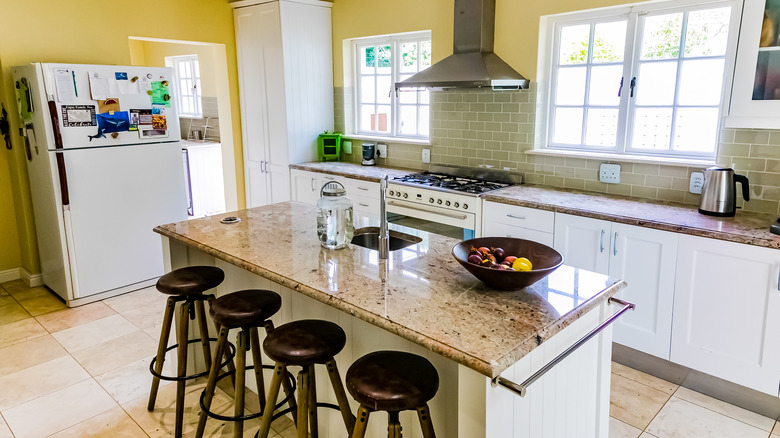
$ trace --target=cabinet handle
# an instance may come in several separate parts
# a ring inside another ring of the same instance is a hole
[[[261,161],[260,165],[261,173],[266,173],[265,166],[266,161]]]
[[[369,207],[369,205],[364,203],[358,203],[359,206],[365,207]]]
[[[604,242],[605,230],[602,229],[601,231],[600,240],[600,253],[603,253],[604,251]]]
[[[311,190],[313,193],[316,189],[314,184],[315,178],[311,178],[310,183]]]
[[[780,290],[780,271],[779,269],[778,276],[778,281],[777,288],[779,292]]]
[[[526,220],[526,217],[524,216],[519,216],[511,214],[509,214],[505,215],[510,218],[521,220]]]
[[[618,233],[616,232],[614,233],[613,250],[613,255],[617,256],[617,245]]]
[[[356,187],[360,190],[366,191],[370,190],[368,188],[360,186]]]

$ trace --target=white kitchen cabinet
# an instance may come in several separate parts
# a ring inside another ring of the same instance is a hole
[[[780,82],[778,82],[778,67],[780,60],[780,46],[760,47],[766,0],[747,0],[744,4],[732,89],[728,115],[725,120],[725,126],[729,128],[745,128],[780,129]]]
[[[380,202],[379,183],[361,180],[328,174],[291,169],[290,176],[292,195],[291,199],[315,205],[320,197],[320,192],[323,185],[329,182],[338,182],[343,185],[353,205],[353,214],[355,227],[377,225],[380,213]]]
[[[323,1],[256,0],[233,2],[239,79],[247,208],[289,200],[291,195],[289,164],[316,160],[317,135],[333,128],[333,101],[331,11],[332,3]]]
[[[315,206],[319,198],[319,192],[321,187],[319,174],[295,169],[290,170],[292,200],[308,203]]]
[[[780,251],[772,249],[685,235],[679,238],[678,262],[674,303],[674,317],[671,356],[672,361],[744,386],[776,396],[780,388]]]
[[[520,238],[535,241],[553,247],[554,220],[555,216],[554,212],[492,202],[483,202],[483,225],[482,236],[500,236]]]
[[[626,314],[615,323],[613,341],[668,360],[670,356],[670,342],[672,323],[673,300],[675,287],[675,263],[677,252],[678,234],[646,228],[614,223],[607,221],[557,213],[555,220],[555,248],[563,255],[565,264],[594,271],[625,280],[628,284],[627,288],[618,293],[617,297],[636,304],[636,309]]]

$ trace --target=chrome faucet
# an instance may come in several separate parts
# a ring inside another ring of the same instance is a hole
[[[380,182],[380,228],[378,241],[379,245],[378,252],[379,250],[379,259],[387,259],[389,255],[389,234],[386,207],[386,193],[388,185],[388,175],[384,175]]]

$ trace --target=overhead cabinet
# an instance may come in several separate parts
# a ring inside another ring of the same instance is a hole
[[[627,313],[616,322],[614,328],[614,342],[669,360],[675,280],[678,235],[674,233],[589,218],[556,213],[555,221],[554,246],[563,255],[565,264],[623,279],[629,284],[616,296],[636,304],[635,311]]]
[[[289,200],[291,196],[289,164],[316,160],[316,137],[324,131],[333,129],[333,97],[331,11],[332,2],[310,0],[276,0],[272,1],[242,1],[230,3],[234,8],[245,173],[246,203],[248,208]]]

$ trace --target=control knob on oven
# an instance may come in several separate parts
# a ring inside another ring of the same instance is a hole
[[[392,189],[389,193],[390,196],[393,196],[395,193]]]
[[[403,196],[403,198],[408,198],[408,194],[406,193],[404,193]]]
[[[454,205],[455,208],[458,208],[459,207],[459,203],[457,202],[455,202]]]
[[[440,205],[444,202],[440,199],[438,199],[437,203]]]
[[[463,206],[464,209],[468,209],[468,205],[464,203]]]
[[[429,198],[429,203],[434,203],[434,199],[433,198]]]
[[[396,192],[396,196],[399,197],[401,197],[401,192]]]
[[[450,201],[446,201],[445,204],[446,206],[450,206],[451,204],[451,202]]]

